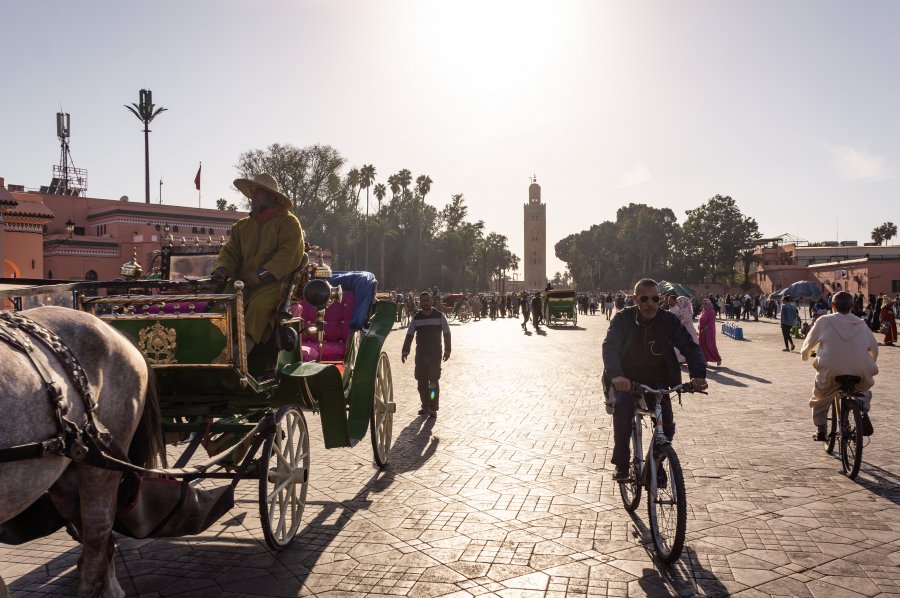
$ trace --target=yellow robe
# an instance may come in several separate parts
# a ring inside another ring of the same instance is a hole
[[[299,220],[285,208],[269,218],[262,220],[254,216],[248,216],[238,221],[232,226],[230,238],[223,247],[213,266],[213,270],[221,267],[227,271],[230,279],[226,292],[233,292],[233,280],[247,280],[247,275],[262,270],[270,272],[277,280],[249,291],[245,290],[245,331],[258,344],[266,341],[271,335],[275,322],[275,311],[280,298],[281,284],[290,273],[299,266],[304,250],[304,235]]]

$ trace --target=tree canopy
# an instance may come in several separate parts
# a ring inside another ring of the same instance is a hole
[[[646,277],[693,281],[706,280],[731,284],[748,279],[752,253],[760,236],[756,220],[742,214],[731,197],[716,195],[695,210],[687,210],[685,224],[679,225],[673,210],[632,203],[618,209],[615,222],[605,221],[579,233],[567,236],[555,245],[555,255],[567,264],[569,273],[578,288],[587,289],[628,288],[639,278]]]
[[[377,275],[381,288],[418,289],[434,286],[448,290],[488,290],[491,280],[506,277],[509,271],[518,269],[519,258],[510,251],[506,236],[485,229],[483,221],[468,221],[468,210],[463,193],[454,194],[441,210],[426,201],[434,181],[426,173],[415,176],[407,169],[388,175],[380,183],[375,165],[346,169],[346,160],[337,149],[327,145],[314,145],[301,148],[276,142],[265,149],[248,150],[240,155],[237,167],[240,177],[251,178],[263,172],[271,174],[292,203],[292,210],[300,220],[309,243],[331,249],[335,258],[334,269],[363,269],[368,238],[369,269]],[[377,201],[377,206],[368,205],[369,190]],[[361,208],[360,197],[364,188],[367,196]]]

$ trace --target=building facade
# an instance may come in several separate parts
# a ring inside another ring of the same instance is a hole
[[[536,289],[543,290],[547,284],[546,267],[546,205],[541,202],[541,188],[536,182],[536,177],[533,177],[529,190],[528,202],[524,206],[524,289]]]
[[[768,294],[784,288],[797,281],[806,280],[819,283],[825,292],[845,290],[867,294],[896,293],[900,288],[900,246],[858,245],[853,242],[804,245],[790,243],[781,245],[774,241],[770,246],[760,248],[757,252],[758,263],[755,280],[764,293]]]
[[[130,201],[126,197],[116,200],[51,194],[26,190],[21,186],[5,184],[0,177],[0,257],[3,262],[3,278],[41,278],[61,280],[107,280],[119,278],[121,266],[134,256],[148,274],[155,255],[161,248],[167,234],[173,235],[175,244],[222,244],[230,234],[231,225],[247,213]]]

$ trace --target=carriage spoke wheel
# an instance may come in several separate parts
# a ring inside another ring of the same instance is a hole
[[[386,467],[392,440],[392,428],[393,418],[396,407],[393,397],[393,388],[391,370],[389,359],[386,353],[382,352],[378,360],[370,423],[370,432],[375,462],[381,468]]]
[[[264,445],[261,465],[259,498],[260,516],[266,542],[272,549],[281,550],[292,542],[300,525],[307,495],[310,461],[309,432],[302,412],[295,406],[288,405],[279,408],[275,415],[274,430],[269,433]]]

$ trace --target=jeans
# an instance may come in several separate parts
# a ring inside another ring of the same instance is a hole
[[[614,404],[613,418],[614,440],[614,446],[611,460],[613,464],[620,468],[628,465],[631,460],[631,434],[634,411],[639,400],[639,396],[630,392],[624,393],[611,388]],[[662,402],[663,430],[667,438],[672,439],[675,433],[675,427],[673,411],[670,397],[664,396]],[[648,395],[648,406],[652,404],[650,398],[655,399],[655,395]],[[661,387],[665,385],[649,385],[650,386]]]
[[[793,348],[794,344],[791,338],[790,334],[792,327],[788,325],[782,324],[781,327],[782,332],[785,345],[785,349]]]

